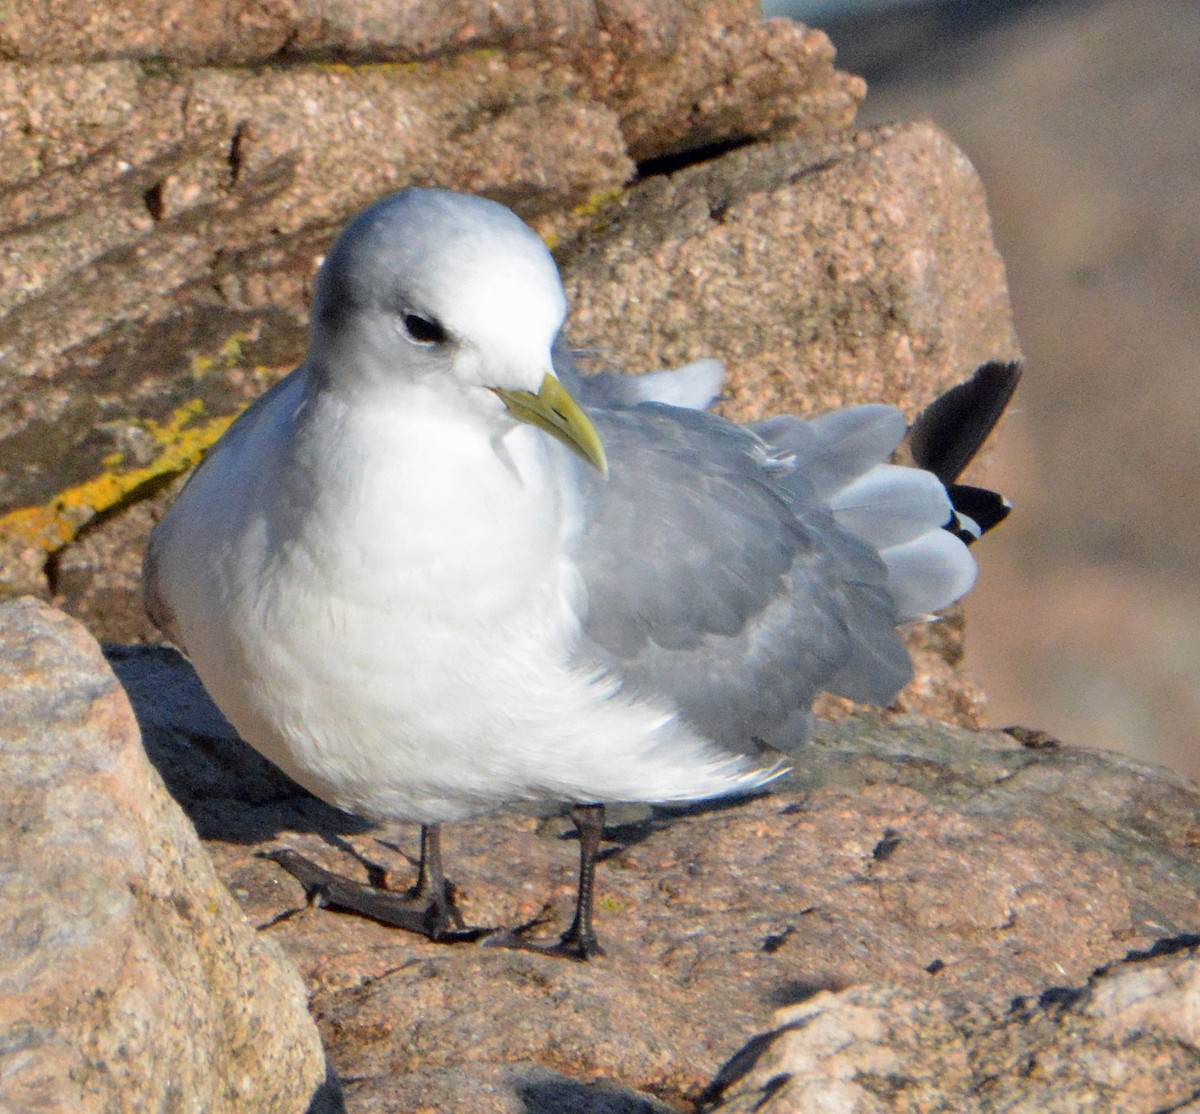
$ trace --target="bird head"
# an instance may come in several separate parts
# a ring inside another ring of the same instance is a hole
[[[607,465],[596,429],[555,376],[550,351],[566,316],[566,300],[554,261],[539,237],[510,210],[488,199],[441,190],[407,189],[370,206],[349,223],[329,252],[318,275],[311,319],[309,365],[331,388],[358,392],[383,391],[417,382],[460,394],[465,403],[482,404],[483,392],[502,402],[514,420],[532,424],[564,443],[603,472]]]

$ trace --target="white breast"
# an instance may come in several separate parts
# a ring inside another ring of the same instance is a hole
[[[460,417],[436,399],[413,398],[397,409],[340,407],[335,397],[304,404],[300,383],[285,390],[199,472],[163,521],[158,580],[187,651],[210,694],[245,739],[309,790],[331,803],[373,819],[450,820],[530,795],[589,801],[688,798],[727,791],[746,780],[748,766],[717,751],[646,693],[635,699],[574,655],[586,599],[571,553],[583,526],[559,445],[532,427]]]

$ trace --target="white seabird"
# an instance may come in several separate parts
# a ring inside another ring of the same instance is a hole
[[[159,627],[188,654],[209,694],[245,740],[321,800],[374,821],[412,820],[424,825],[419,893],[336,900],[442,940],[466,938],[441,870],[438,825],[524,798],[569,801],[581,835],[582,865],[575,923],[550,951],[584,958],[598,950],[591,924],[592,871],[607,802],[695,800],[756,789],[778,773],[777,754],[799,750],[819,691],[887,703],[912,670],[895,626],[941,609],[970,588],[976,568],[959,534],[989,526],[1004,513],[996,497],[952,484],[1005,405],[1018,377],[1014,365],[989,365],[917,428],[927,471],[885,463],[906,432],[901,414],[889,405],[858,406],[807,422],[783,416],[747,428],[673,402],[708,404],[720,375],[706,362],[648,381],[578,377],[559,340],[567,305],[554,262],[539,238],[506,208],[478,197],[411,188],[373,205],[354,219],[333,246],[318,275],[306,361],[248,409],[213,448],[154,531],[143,568],[148,608]],[[309,884],[332,885],[320,869],[286,851],[278,859]],[[960,530],[946,486],[971,494],[970,523]]]

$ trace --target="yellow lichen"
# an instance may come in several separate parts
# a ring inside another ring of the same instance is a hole
[[[103,459],[101,474],[62,491],[43,504],[16,509],[0,516],[0,537],[11,538],[51,554],[70,542],[82,528],[99,514],[121,505],[140,489],[179,474],[193,467],[231,424],[236,414],[203,419],[204,404],[196,398],[176,408],[169,419],[161,423],[149,419],[135,423],[161,447],[148,464],[128,469],[119,468],[125,456],[117,452]]]
[[[627,190],[622,186],[593,190],[584,201],[573,207],[566,214],[566,222],[560,219],[557,227],[552,227],[541,233],[541,237],[549,250],[554,251],[561,245],[564,226],[577,232],[580,223],[586,224],[623,196]]]
[[[319,61],[308,63],[304,68],[310,72],[343,76],[353,76],[377,74],[391,75],[418,71],[423,63],[398,60],[396,61],[384,61],[353,63],[330,61]]]
[[[227,366],[233,366],[240,362],[242,357],[243,346],[246,340],[246,335],[242,332],[235,332],[228,337],[219,350],[219,355],[223,363]]]
[[[591,217],[609,204],[621,198],[625,194],[625,189],[622,185],[592,191],[584,201],[571,209],[572,215],[580,217]]]
[[[241,362],[246,335],[242,332],[235,332],[228,337],[218,350],[216,356],[202,354],[193,356],[190,362],[190,370],[193,379],[199,380],[216,366],[225,369],[236,367]]]

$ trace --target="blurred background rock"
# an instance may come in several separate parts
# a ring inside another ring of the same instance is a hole
[[[1071,742],[1122,749],[1200,776],[1200,455],[1196,450],[1200,411],[1200,6],[1188,0],[1038,2],[766,1],[766,14],[790,14],[827,30],[838,50],[838,65],[869,80],[859,122],[932,117],[973,159],[986,186],[998,245],[1006,261],[1016,324],[1029,363],[1017,405],[996,445],[987,475],[1012,496],[1018,512],[979,554],[984,573],[968,602],[968,665],[990,695],[989,722],[1036,724]]]

